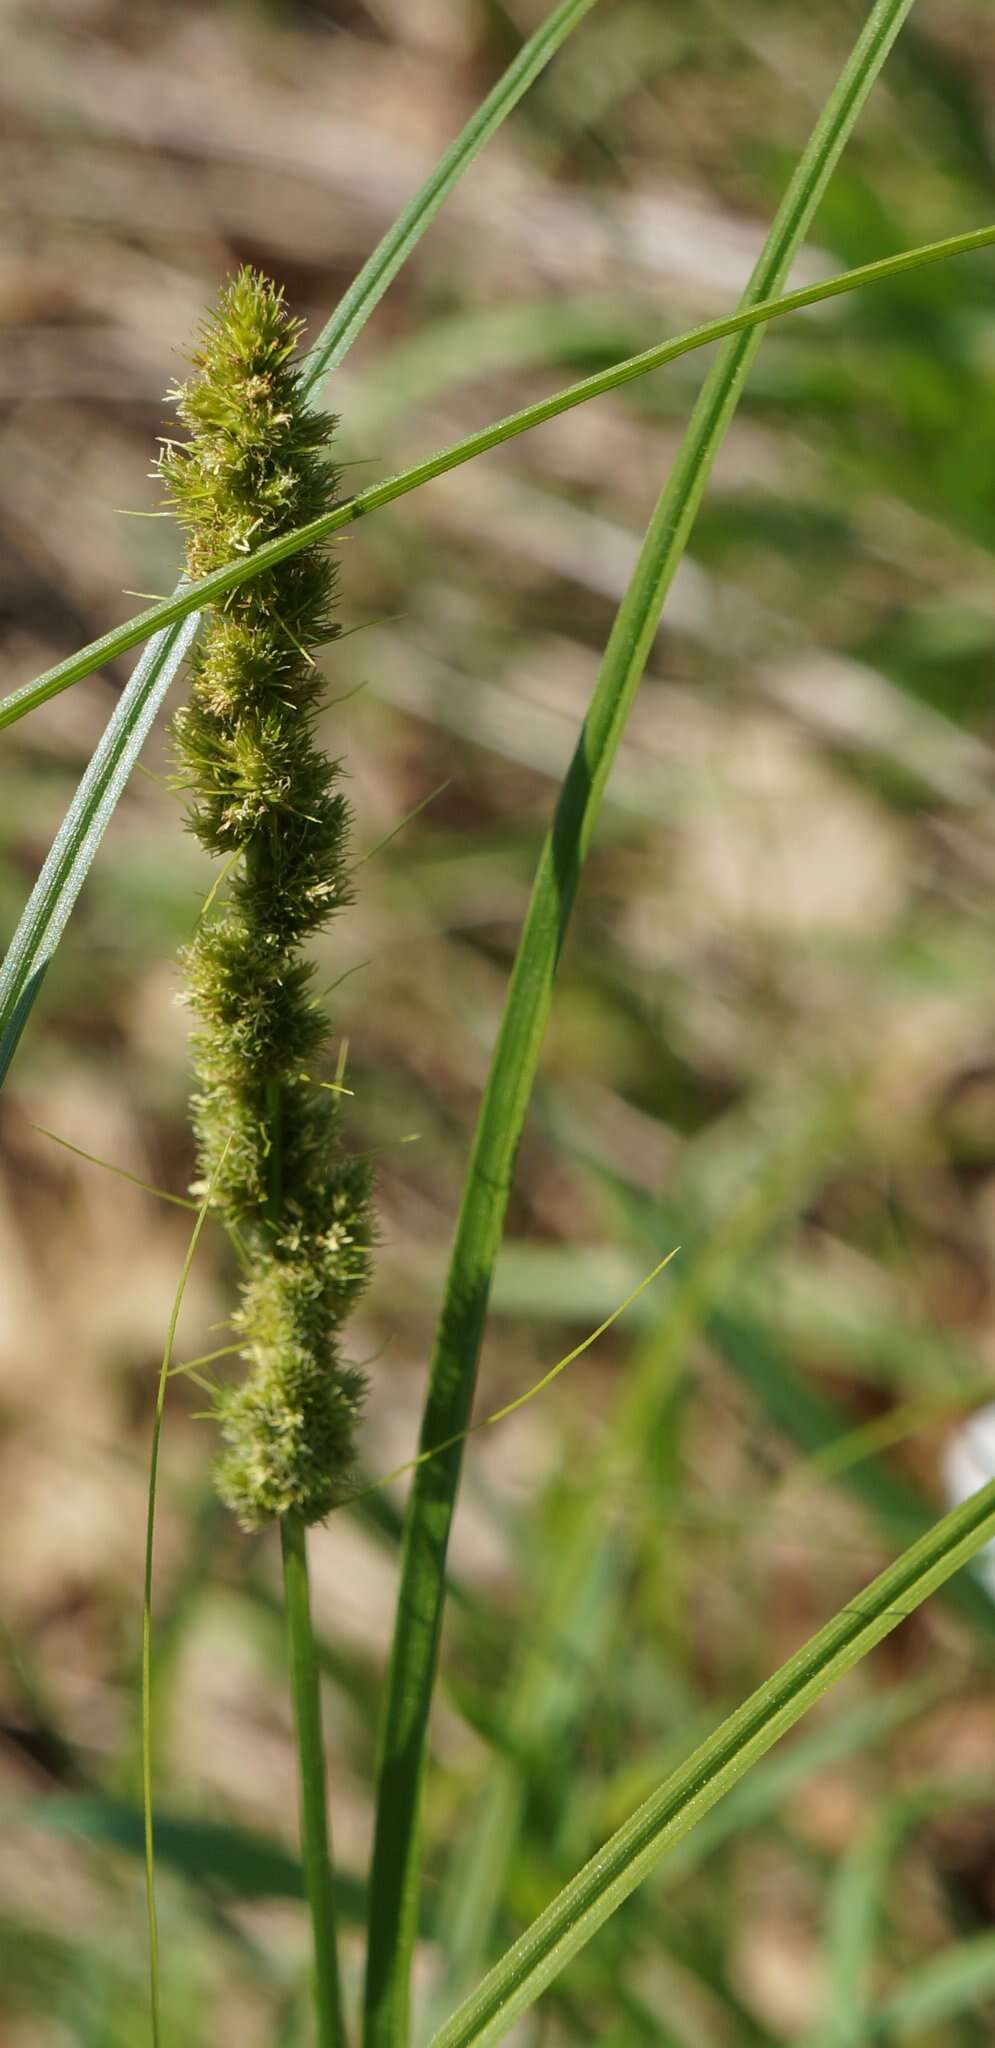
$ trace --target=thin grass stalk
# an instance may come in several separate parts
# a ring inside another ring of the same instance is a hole
[[[326,1768],[321,1721],[319,1674],[312,1624],[305,1524],[293,1514],[282,1517],[280,1526],[286,1618],[298,1766],[301,1848],[313,1939],[315,2015],[319,2048],[343,2048],[346,2037],[340,1984],[334,1892],[327,1812]]]
[[[592,1857],[431,2041],[430,2048],[483,2048],[502,2039],[516,2020],[623,1901],[768,1750],[843,1676],[995,1535],[995,1484],[993,1480],[964,1504],[948,1514],[819,1631],[702,1744]]]
[[[431,482],[509,440],[694,351],[834,298],[995,243],[995,225],[988,226],[870,263],[784,295],[774,294],[656,345],[507,416],[343,501],[334,511],[228,563],[110,631],[0,700],[0,730],[165,626],[222,597],[305,548]]]
[[[65,926],[116,801],[170,683],[198,632],[200,612],[193,610],[184,622],[165,627],[144,655],[83,783],[27,908],[4,968],[11,984],[0,993],[8,1008],[0,1023],[0,1084],[52,953]],[[280,1520],[299,1770],[303,1853],[314,1940],[316,2000],[321,2048],[332,2048],[345,2038],[339,1981],[318,1674],[312,1629],[305,1525],[296,1514]],[[453,186],[594,0],[563,0],[528,43],[376,250],[319,337],[300,387],[305,401],[315,406],[318,385],[344,355]],[[151,1600],[157,1464],[171,1351],[179,1302],[206,1211],[206,1199],[194,1232],[170,1328],[158,1390],[151,1457],[143,1609],[142,1690],[143,1799],[154,2048],[159,2038],[159,1945],[155,1897],[151,1770]],[[271,1205],[279,1210],[280,1106],[278,1097],[270,1103]]]
[[[314,996],[309,942],[349,901],[349,809],[339,785],[341,767],[315,744],[324,682],[312,652],[338,635],[336,565],[317,547],[216,614],[193,660],[191,696],[173,721],[174,758],[192,832],[224,865],[183,954],[187,998],[193,1010],[194,1119],[198,1176],[241,1256],[241,1293],[235,1318],[244,1368],[240,1379],[215,1390],[212,1404],[225,1446],[216,1466],[217,1489],[247,1531],[280,1521],[298,1762],[303,1863],[313,1932],[315,1993],[320,2048],[341,2048],[344,2035],[337,1957],[317,1667],[310,1612],[305,1524],[324,1519],[348,1488],[363,1380],[342,1357],[340,1330],[368,1274],[372,1225],[369,1165],[343,1151],[338,1098],[309,1071],[328,1049],[331,1027]],[[229,284],[199,333],[191,376],[174,394],[186,439],[164,441],[160,471],[186,533],[190,573],[208,569],[256,532],[276,533],[334,501],[339,475],[330,450],[337,422],[302,400],[299,331],[277,289],[247,269]]]
[[[105,830],[153,720],[199,629],[199,609],[187,607],[172,623],[166,621],[139,662],[82,781],[17,928],[0,980],[0,1085],[5,1076],[27,1018]],[[525,46],[367,263],[315,344],[302,389],[313,406],[320,381],[342,358],[449,192],[562,42],[596,0],[563,0]],[[301,1785],[305,1862],[315,1935],[316,1975],[322,2048],[344,2038],[338,1982],[317,1674],[311,1626],[305,1531],[297,1517],[283,1518],[282,1536]],[[157,1468],[169,1364],[179,1304],[207,1206],[206,1198],[191,1242],[169,1328],[157,1394],[150,1465],[143,1605],[142,1676],[142,1769],[153,2038],[159,2040],[159,1947],[155,1897],[151,1767],[151,1604]],[[279,1106],[275,1105],[272,1134],[278,1163]]]
[[[418,1454],[458,1438],[469,1422],[488,1301],[519,1144],[535,1076],[560,953],[606,781],[659,624],[660,616],[717,454],[763,332],[752,325],[727,343],[703,388],[681,450],[651,520],[629,588],[616,617],[589,710],[538,866],[479,1116],[433,1353]],[[397,1616],[382,1726],[365,2003],[365,2048],[404,2048],[409,2032],[410,1975],[419,1888],[418,1825],[430,1710],[445,1593],[445,1558],[462,1463],[462,1443],[457,1440],[415,1472],[406,1515]],[[747,292],[747,308],[779,292],[862,106],[914,0],[878,0],[790,182]]]

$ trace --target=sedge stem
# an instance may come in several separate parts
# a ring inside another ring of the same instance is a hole
[[[319,2048],[345,2048],[346,2039],[339,1978],[333,1884],[328,1825],[325,1763],[322,1737],[318,1670],[312,1626],[305,1524],[292,1512],[280,1519],[291,1682],[297,1745],[302,1859],[313,1934],[315,2005]]]

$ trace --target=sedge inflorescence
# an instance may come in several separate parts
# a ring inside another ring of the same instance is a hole
[[[340,1330],[368,1274],[372,1230],[369,1168],[342,1151],[340,1090],[314,1077],[331,1031],[315,995],[307,943],[348,901],[348,808],[340,786],[340,767],[315,744],[324,681],[309,651],[335,637],[336,567],[326,548],[316,545],[242,586],[212,613],[192,662],[192,696],[173,721],[179,785],[187,795],[189,825],[207,851],[226,860],[216,906],[209,905],[183,958],[192,1010],[198,1183],[233,1235],[245,1272],[235,1322],[248,1372],[217,1397],[224,1448],[218,1467],[219,1492],[248,1528],[292,1511],[310,1523],[328,1514],[347,1486],[362,1380],[340,1357]],[[188,439],[164,441],[159,468],[187,536],[187,572],[194,578],[326,511],[336,498],[337,474],[328,449],[337,421],[304,403],[298,353],[300,329],[275,286],[248,269],[227,286],[193,353],[194,377],[173,393]]]

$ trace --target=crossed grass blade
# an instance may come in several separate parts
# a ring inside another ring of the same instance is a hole
[[[662,342],[503,418],[357,494],[319,518],[232,561],[109,631],[0,701],[0,730],[168,625],[184,618],[191,610],[215,602],[303,550],[500,445],[572,409],[690,353],[730,337],[746,335],[776,319],[913,270],[991,245],[995,240],[995,226],[990,225],[875,261],[790,293],[752,300],[733,313]]]
[[[19,923],[0,973],[0,1086],[48,966],[147,733],[199,628],[198,605],[224,594],[315,538],[310,527],[274,545],[277,555],[261,550],[194,586],[179,585],[172,597],[98,640],[0,702],[0,727],[11,723],[150,635],[155,635],[134,672],[83,777]],[[326,534],[413,490],[510,438],[696,349],[833,297],[995,242],[995,227],[988,227],[881,260],[779,298],[766,301],[659,345],[502,420],[348,501],[321,525]]]
[[[431,2042],[430,2048],[481,2048],[498,2041],[630,1893],[750,1769],[820,1697],[995,1535],[995,1480],[959,1508],[948,1514],[839,1613],[751,1696],[624,1824],[561,1892]]]
[[[155,717],[199,629],[199,603],[186,601],[190,586],[182,581],[169,600],[155,608],[161,617],[143,632],[102,635],[96,668],[155,634],[155,639],[138,662],[79,785],[17,927],[0,974],[0,1082],[1,1086],[51,959],[69,919],[105,831]],[[312,404],[326,375],[341,361],[451,191],[536,77],[597,0],[561,0],[521,50],[369,258],[321,332],[312,350],[305,388]],[[10,723],[56,692],[49,688],[39,694],[30,687],[13,693],[0,708],[0,724]]]
[[[741,394],[763,328],[753,326],[729,340],[706,380],[670,477],[653,513],[631,582],[615,619],[593,697],[538,865],[474,1138],[433,1354],[420,1441],[423,1453],[460,1436],[469,1419],[488,1302],[518,1147],[534,1082],[559,957],[608,775],[714,461]],[[419,1887],[418,1822],[428,1723],[444,1601],[446,1552],[462,1463],[462,1444],[458,1441],[417,1470],[407,1511],[395,1634],[385,1699],[371,1891],[371,1917],[365,2003],[365,2048],[400,2048],[409,2036],[409,1986]],[[747,310],[780,291],[870,89],[914,1],[877,0],[793,175],[746,294]]]

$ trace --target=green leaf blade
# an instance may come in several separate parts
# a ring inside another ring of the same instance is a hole
[[[99,747],[84,775],[11,943],[0,984],[0,1086],[105,829],[153,720],[198,631],[198,610],[211,599],[182,582],[169,599],[104,635],[32,683],[12,692],[0,705],[0,728],[9,725],[58,693],[152,636],[162,634],[137,664]],[[363,266],[316,342],[303,389],[313,405],[325,376],[340,363],[448,195],[542,69],[597,0],[562,0],[529,40]]]
[[[614,622],[592,700],[537,869],[475,1134],[434,1349],[419,1445],[420,1456],[461,1435],[469,1421],[488,1300],[517,1153],[539,1058],[560,953],[607,778],[660,621],[661,611],[763,330],[753,325],[727,342],[703,387],[675,464],[653,513],[634,573]],[[407,2039],[410,1966],[418,1898],[418,1821],[430,1706],[441,1629],[446,1551],[462,1463],[462,1445],[457,1442],[417,1469],[408,1505],[397,1621],[386,1695],[372,1880],[364,2039],[367,2048],[396,2048]],[[793,175],[744,298],[747,311],[780,290],[868,94],[914,0],[877,0]]]
[[[939,1522],[841,1611],[744,1703],[628,1820],[551,1903],[432,2041],[429,2048],[481,2048],[498,2041],[630,1893],[813,1704],[995,1535],[995,1480]]]
[[[995,227],[987,226],[864,265],[788,294],[766,298],[642,351],[497,421],[359,493],[324,516],[222,566],[207,577],[181,587],[168,598],[129,619],[0,700],[1,730],[161,629],[220,599],[298,552],[518,436],[673,361],[730,336],[745,334],[769,322],[879,282],[995,243]]]

